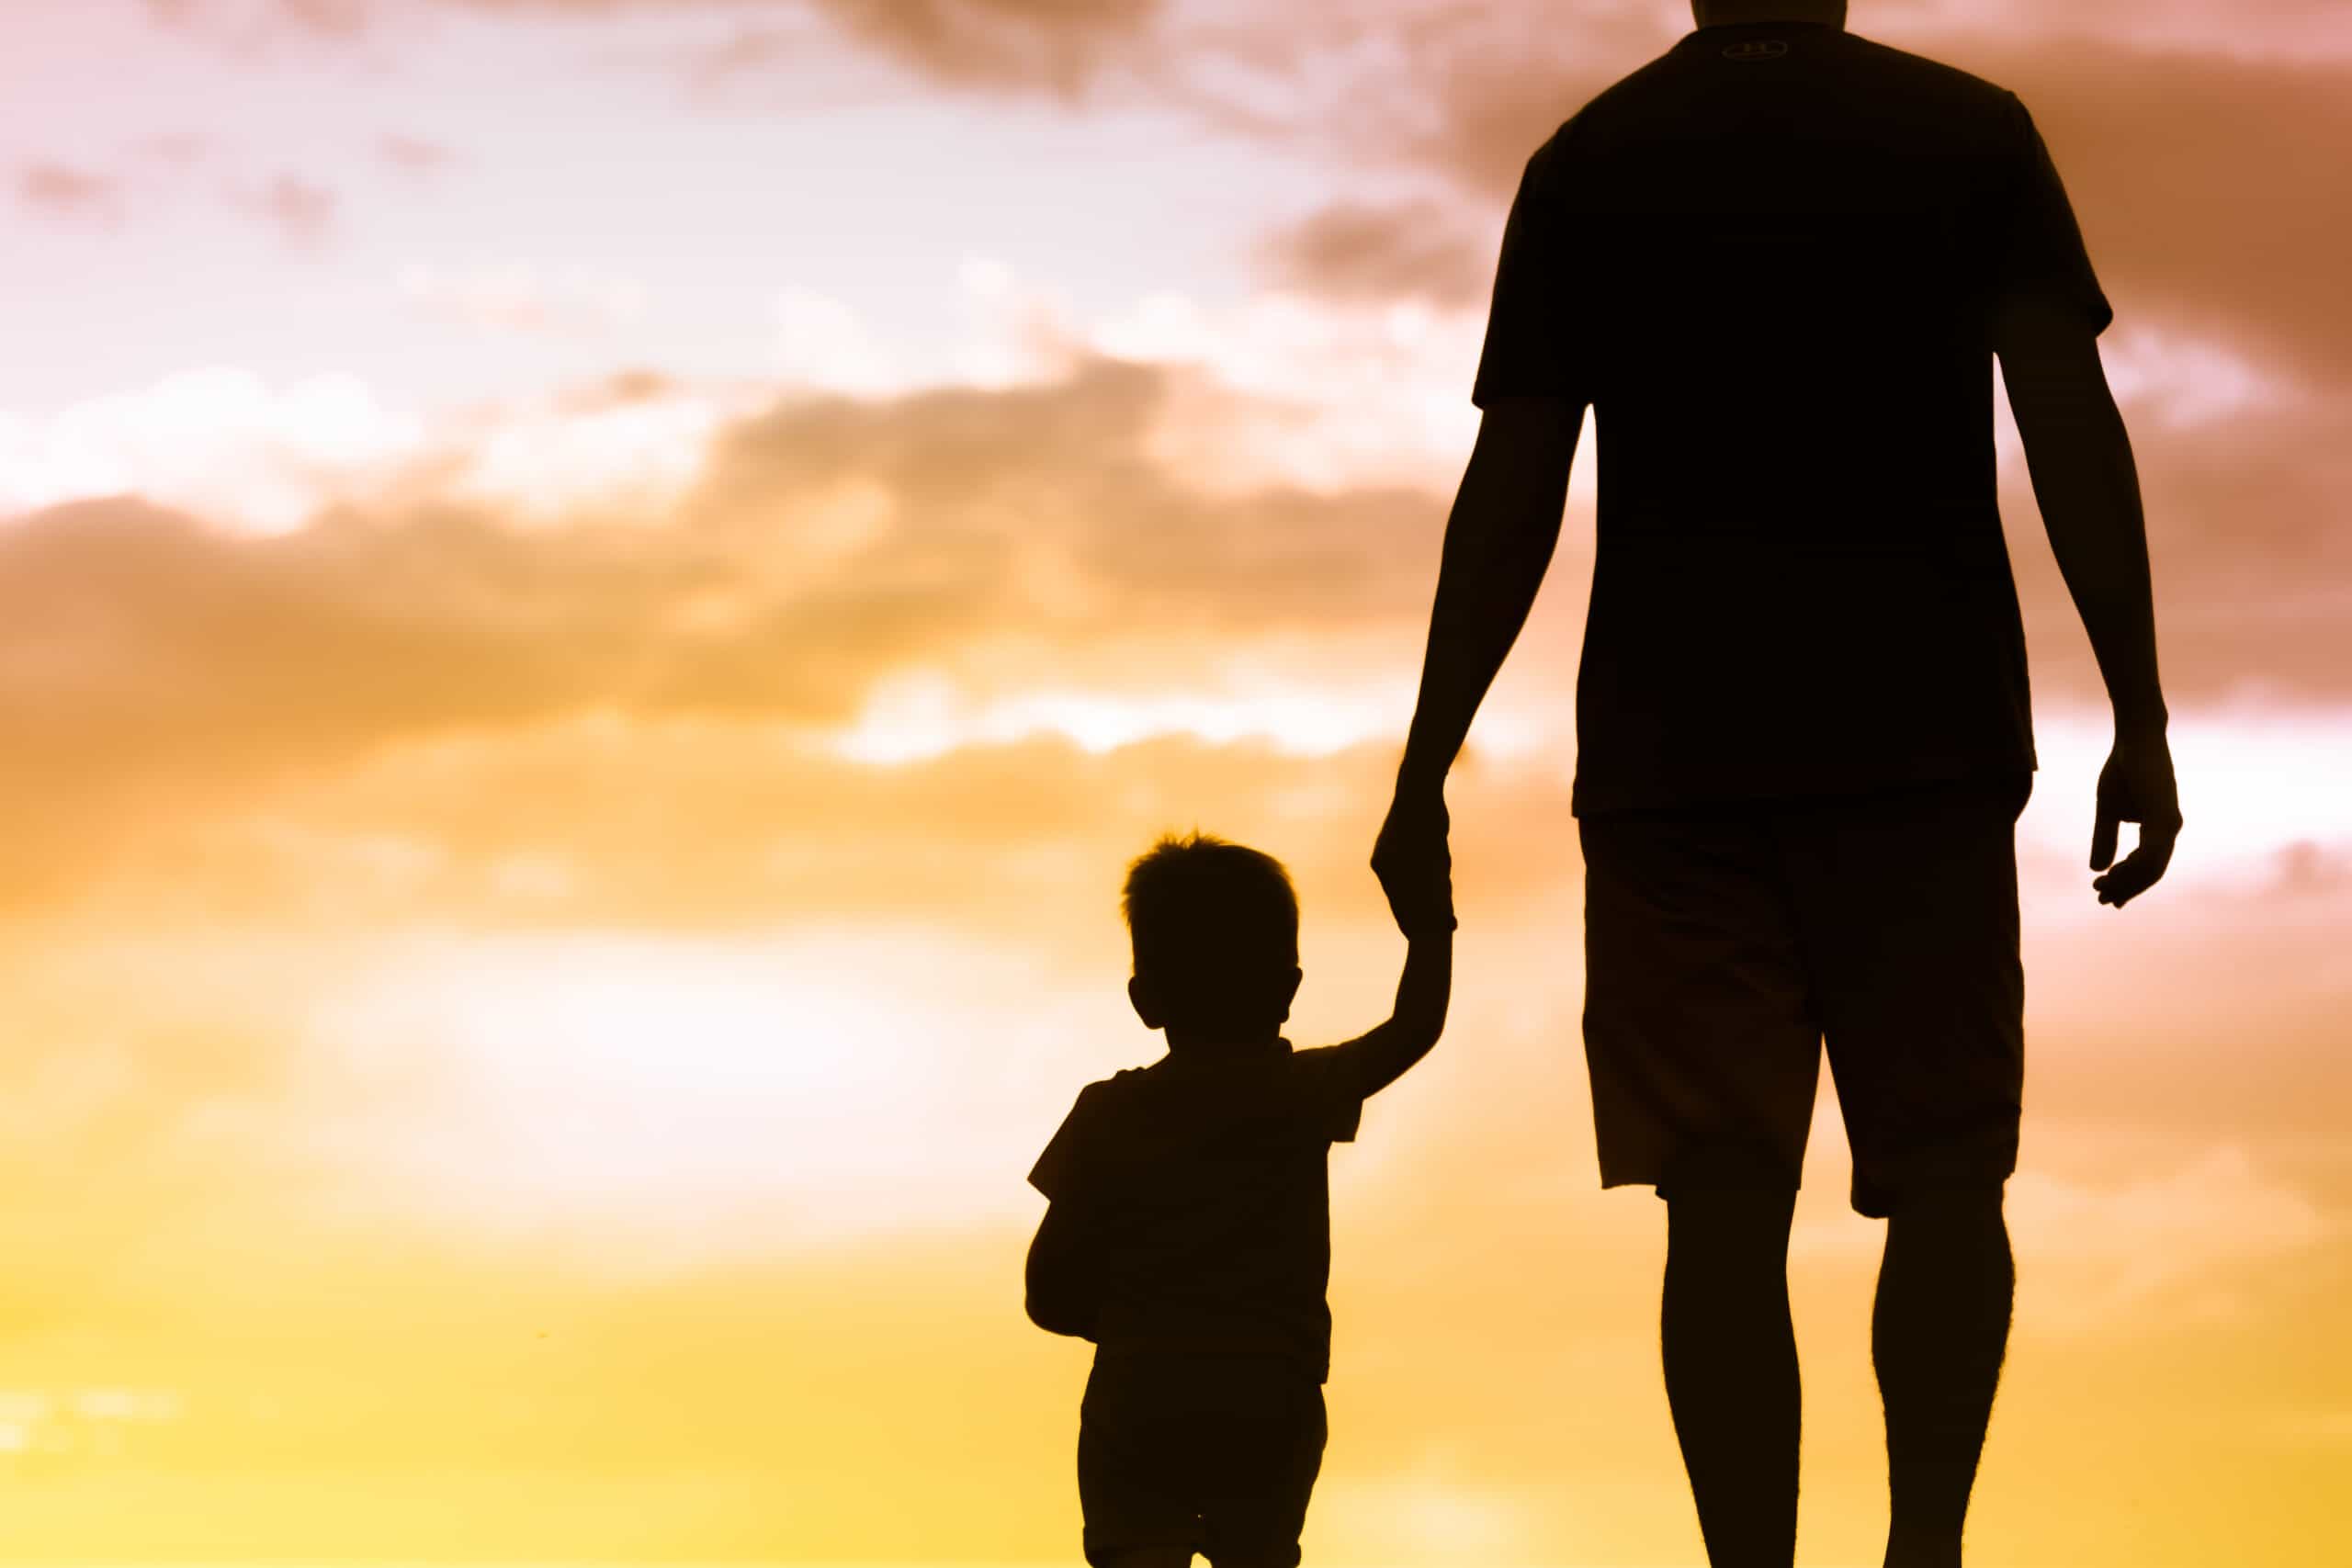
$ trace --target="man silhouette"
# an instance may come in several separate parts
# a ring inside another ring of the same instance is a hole
[[[1978,77],[1846,33],[1843,0],[1695,0],[1695,30],[1573,115],[1530,159],[1507,226],[1475,397],[1484,418],[1446,533],[1418,708],[1373,864],[1399,908],[1420,907],[1446,867],[1444,776],[1522,624],[1553,554],[1585,407],[1594,408],[1603,450],[1593,589],[1578,677],[1575,811],[1587,864],[1585,1037],[1603,1185],[1654,1184],[1669,1207],[1661,1339],[1668,1395],[1712,1562],[1786,1568],[1794,1555],[1800,1395],[1784,1271],[1789,1226],[1825,1042],[1854,1159],[1853,1205],[1890,1222],[1872,1325],[1892,1481],[1889,1568],[1953,1565],[2009,1327],[2013,1275],[2001,1198],[2016,1156],[2023,1044],[2014,829],[2035,769],[2021,626],[1997,508],[1991,373],[1997,354],[2053,552],[2087,630],[2115,711],[2115,746],[2098,784],[2091,859],[2100,902],[2120,908],[2164,874],[2180,824],[2158,674],[2146,541],[2132,452],[2095,344],[2111,316],[2046,146],[2019,99]],[[2140,824],[2137,850],[2117,863],[2119,823]]]

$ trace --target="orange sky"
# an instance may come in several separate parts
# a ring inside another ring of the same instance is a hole
[[[0,1559],[1040,1562],[1076,1555],[1070,1450],[1084,1352],[1022,1321],[1019,1254],[1040,1205],[1021,1177],[1080,1083],[1155,1051],[1125,1006],[1119,871],[1159,830],[1198,824],[1282,855],[1304,902],[1302,1044],[1383,1017],[1402,953],[1364,863],[1408,712],[1445,509],[1476,425],[1467,397],[1504,205],[1526,153],[1586,97],[1689,28],[1665,0],[98,0],[1,6],[0,609]],[[2038,1566],[2315,1564],[2352,1551],[2346,930],[2352,925],[2352,320],[2337,276],[2352,230],[2352,26],[2322,1],[2015,0],[1855,0],[1854,30],[1984,73],[2022,95],[2051,141],[2119,318],[2102,345],[2142,461],[2188,830],[2168,884],[2121,915],[2095,906],[2084,866],[2103,716],[2004,412],[2004,496],[2027,614],[2044,768],[2024,823],[2030,1111],[2013,1201],[2021,1304],[1972,1538],[1985,1562]],[[1463,927],[1453,1027],[1335,1160],[1333,1442],[1306,1546],[1338,1567],[1667,1568],[1699,1557],[1655,1366],[1656,1202],[1596,1190],[1579,1048],[1580,872],[1566,802],[1595,459],[1587,442],[1555,579],[1451,788]],[[1844,1211],[1845,1153],[1825,1099],[1795,1246],[1808,1389],[1804,1561],[1874,1562],[1883,1475],[1864,1337],[1876,1228]]]

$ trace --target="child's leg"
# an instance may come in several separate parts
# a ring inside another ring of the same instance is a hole
[[[1289,1363],[1270,1359],[1238,1362],[1216,1409],[1203,1424],[1204,1447],[1216,1458],[1202,1497],[1203,1551],[1214,1568],[1296,1568],[1301,1560],[1299,1539],[1328,1438],[1322,1388]]]
[[[1197,1447],[1180,1410],[1170,1410],[1169,1381],[1148,1363],[1097,1362],[1082,1403],[1077,1469],[1084,1527],[1084,1556],[1092,1568],[1187,1568],[1198,1542]]]

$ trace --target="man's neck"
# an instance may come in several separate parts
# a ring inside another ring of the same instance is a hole
[[[1714,0],[1694,6],[1694,19],[1698,28],[1778,22],[1808,23],[1842,28],[1846,21],[1845,6],[1808,6],[1802,0],[1750,0],[1744,4],[1737,0]]]

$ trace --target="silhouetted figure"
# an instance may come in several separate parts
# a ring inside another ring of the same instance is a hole
[[[1100,1568],[1181,1568],[1198,1550],[1218,1568],[1292,1568],[1326,1433],[1322,1393],[1329,1359],[1328,1148],[1355,1136],[1363,1100],[1393,1081],[1431,1049],[1443,1026],[1450,985],[1453,918],[1442,852],[1398,915],[1410,940],[1392,1018],[1340,1046],[1296,1051],[1279,1034],[1299,982],[1296,899],[1283,867],[1261,852],[1199,834],[1165,840],[1130,867],[1122,901],[1135,956],[1128,995],[1146,1027],[1164,1032],[1168,1053],[1153,1065],[1088,1085],[1029,1176],[1050,1203],[1027,1258],[1027,1313],[1040,1327],[1098,1344],[1082,1404],[1077,1461],[1087,1561]]]
[[[2010,1322],[2012,1269],[2001,1200],[2015,1157],[2023,1066],[2014,827],[2035,770],[2023,637],[1996,502],[1991,371],[1997,353],[2054,553],[2086,626],[2115,708],[2116,745],[2099,784],[2091,860],[2100,901],[2120,907],[2163,874],[2180,825],[2158,677],[2148,562],[2133,461],[2094,342],[2111,318],[2058,176],[2025,106],[1989,82],[1845,33],[1843,3],[1699,4],[1692,33],[1578,110],[1531,157],[1508,222],[1475,399],[1485,415],[1446,536],[1418,712],[1374,863],[1393,897],[1417,901],[1444,863],[1443,779],[1550,564],[1585,408],[1594,408],[1602,447],[1595,574],[1578,682],[1575,808],[1587,864],[1587,1046],[1603,1184],[1654,1184],[1669,1207],[1662,1344],[1668,1393],[1713,1562],[1784,1568],[1793,1558],[1800,1396],[1784,1272],[1789,1225],[1825,1039],[1854,1158],[1853,1205],[1890,1222],[1873,1325],[1893,1481],[1889,1565],[1953,1565]],[[2138,850],[2115,864],[2119,822],[2141,824]]]

